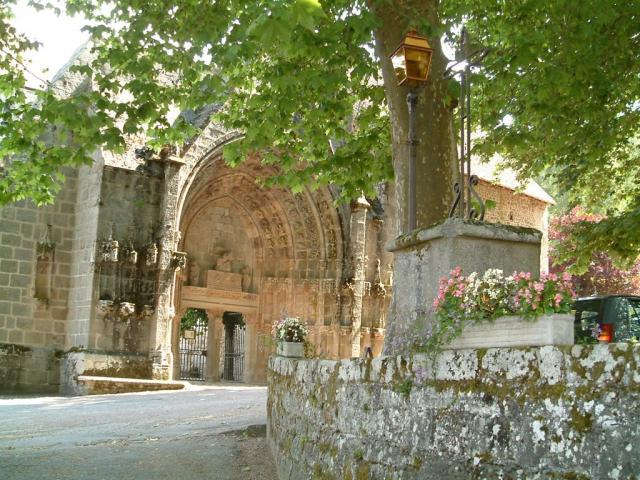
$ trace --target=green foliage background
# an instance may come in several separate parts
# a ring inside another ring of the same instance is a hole
[[[87,80],[69,97],[56,84],[33,90],[25,88],[24,53],[37,46],[10,27],[12,0],[0,4],[0,149],[0,204],[30,198],[41,204],[52,200],[60,183],[62,166],[88,164],[97,148],[122,150],[126,135],[146,133],[152,145],[179,144],[198,133],[186,121],[168,122],[169,109],[196,110],[205,105],[221,105],[214,118],[245,136],[224,151],[228,163],[237,164],[251,152],[258,152],[264,162],[279,165],[282,175],[268,180],[288,185],[296,192],[306,185],[338,184],[345,200],[373,190],[375,183],[392,177],[390,126],[378,57],[391,52],[375,52],[374,35],[388,20],[372,13],[390,9],[437,41],[452,42],[464,22],[475,42],[491,50],[482,70],[474,70],[474,115],[485,136],[476,146],[476,153],[488,156],[497,152],[523,177],[544,175],[549,185],[564,197],[569,207],[579,203],[586,210],[605,214],[606,220],[573,227],[574,248],[563,255],[589,259],[593,250],[608,251],[619,261],[634,261],[640,250],[640,209],[638,139],[640,104],[640,0],[619,1],[472,0],[247,0],[143,0],[68,0],[62,4],[67,14],[83,14],[89,21],[92,61],[72,68]],[[424,11],[438,8],[440,24],[424,22]],[[33,1],[38,8],[55,8],[39,0]],[[341,146],[332,152],[330,141]]]

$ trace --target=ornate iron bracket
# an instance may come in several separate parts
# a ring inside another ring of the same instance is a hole
[[[446,78],[460,75],[460,99],[459,106],[460,128],[460,138],[458,179],[453,188],[455,196],[448,216],[483,221],[485,213],[485,203],[475,189],[479,182],[479,178],[471,173],[471,100],[470,81],[471,65],[478,65],[486,55],[488,51],[480,51],[469,54],[469,44],[467,30],[463,28],[461,34],[459,48],[454,66],[462,62],[466,62],[464,69],[455,72],[449,68],[445,73]]]

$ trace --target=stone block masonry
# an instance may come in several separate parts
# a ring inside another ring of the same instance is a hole
[[[499,479],[631,479],[640,471],[640,425],[636,416],[640,408],[640,347],[626,344],[584,346],[455,350],[443,352],[434,363],[422,354],[411,357],[382,357],[372,360],[299,360],[272,356],[269,366],[268,433],[271,447],[275,455],[280,479]]]
[[[26,200],[0,208],[0,391],[48,392],[57,390],[59,383],[59,362],[56,352],[65,348],[65,342],[71,269],[72,238],[75,221],[75,203],[77,191],[77,170],[66,169],[66,180],[54,204],[40,207]]]

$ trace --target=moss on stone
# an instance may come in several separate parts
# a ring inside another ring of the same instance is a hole
[[[370,476],[370,467],[368,463],[364,462],[359,464],[356,471],[356,475],[355,480],[369,480]]]
[[[394,392],[402,395],[406,398],[408,398],[411,392],[413,385],[413,381],[410,379],[405,379],[403,382],[395,384],[393,387]]]
[[[322,469],[321,465],[317,463],[315,463],[313,467],[313,471],[312,478],[314,480],[335,480],[335,477],[334,477]]]
[[[583,434],[591,430],[593,423],[593,417],[591,413],[587,412],[582,413],[576,406],[572,406],[570,414],[570,424],[573,430]]]

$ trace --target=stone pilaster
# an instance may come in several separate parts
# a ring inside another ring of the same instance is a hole
[[[365,198],[362,195],[359,199],[352,203],[351,207],[350,226],[350,244],[352,255],[353,287],[350,317],[351,330],[350,339],[351,350],[350,357],[359,357],[361,348],[362,301],[364,292],[365,268],[365,239],[367,210],[371,207]]]
[[[179,171],[183,163],[179,158],[169,155],[162,155],[154,160],[162,162],[164,173],[164,180],[163,191],[160,209],[161,215],[159,219],[160,233],[158,240],[158,256],[156,282],[156,307],[151,321],[150,336],[150,354],[153,364],[153,378],[167,380],[173,363],[173,356],[171,350],[171,323],[175,314],[172,298],[176,266],[172,260],[173,255],[177,248],[180,234],[175,225],[177,205],[179,190]]]
[[[207,311],[208,321],[207,355],[205,375],[205,381],[208,383],[219,382],[221,377],[221,368],[219,360],[220,358],[220,345],[223,334],[222,312],[216,311]]]

